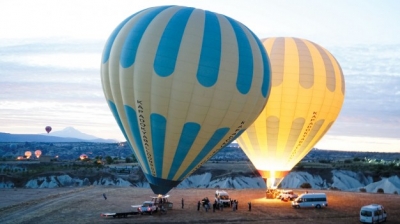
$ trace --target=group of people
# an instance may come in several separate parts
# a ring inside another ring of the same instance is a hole
[[[238,210],[238,200],[232,200],[231,198],[230,203],[231,201],[231,206],[233,210],[234,211]]]
[[[208,197],[204,197],[206,198],[203,198],[201,202],[199,200],[198,203],[197,209],[198,211],[200,210],[200,206],[201,206],[205,209],[206,213],[210,208],[211,207],[210,204],[210,199],[209,201]]]
[[[202,206],[207,213],[210,208],[211,210],[211,204],[209,199],[208,198],[207,196],[200,201],[198,201],[197,206],[197,211],[200,211],[200,209]],[[213,212],[215,212],[215,210],[219,210],[221,211],[223,210],[225,205],[224,204],[222,201],[215,199],[214,203],[212,204]],[[234,200],[230,199],[230,206],[234,212],[235,211],[238,210],[238,200]],[[249,211],[251,211],[251,202],[249,202]],[[183,203],[181,204],[183,205]],[[181,207],[183,208],[183,206]]]

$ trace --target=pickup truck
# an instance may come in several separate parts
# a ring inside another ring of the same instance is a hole
[[[153,203],[155,202],[150,201],[146,201],[137,209],[138,211],[141,215],[146,214],[152,215],[154,213],[152,212],[156,212],[158,211],[158,207]]]
[[[282,200],[284,201],[297,199],[296,198],[299,196],[296,194],[291,190],[285,190],[283,191],[279,194],[277,198]]]
[[[157,195],[159,196],[152,197],[151,201],[158,207],[159,207],[161,203],[164,207],[164,208],[169,210],[173,208],[173,203],[168,201],[169,195]]]

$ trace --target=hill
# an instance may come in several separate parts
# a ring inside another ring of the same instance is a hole
[[[90,141],[74,138],[69,138],[53,136],[49,136],[37,134],[19,134],[1,133],[0,131],[0,142],[88,142]]]
[[[60,131],[53,134],[12,134],[8,133],[0,132],[0,142],[91,142],[110,143],[114,143],[118,141],[109,139],[103,139],[92,136],[94,138],[90,138],[90,135],[83,134],[81,135],[75,133],[77,132],[68,133],[66,132],[71,132],[71,128],[66,128],[64,132]]]

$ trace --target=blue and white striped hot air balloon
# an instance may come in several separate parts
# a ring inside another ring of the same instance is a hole
[[[223,15],[195,8],[179,6],[161,6],[146,9],[130,16],[117,27],[108,39],[103,52],[101,68],[101,76],[104,93],[110,108],[117,121],[120,128],[131,146],[152,189],[155,194],[166,194],[221,149],[231,142],[255,120],[265,106],[270,90],[270,64],[265,50],[258,38],[246,26],[235,20]]]

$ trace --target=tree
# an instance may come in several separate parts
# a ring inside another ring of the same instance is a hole
[[[108,156],[107,155],[105,159],[107,164],[112,164],[113,162],[113,161],[112,157]]]
[[[382,193],[383,195],[384,191],[382,188],[378,188],[380,189],[377,189],[377,193]]]
[[[132,162],[136,163],[137,162],[138,162],[134,154],[131,155],[132,159]]]
[[[352,160],[348,159],[347,159],[343,161],[345,162],[343,163],[347,164],[352,163]]]
[[[319,163],[330,163],[330,161],[326,159],[323,159],[319,160]]]

